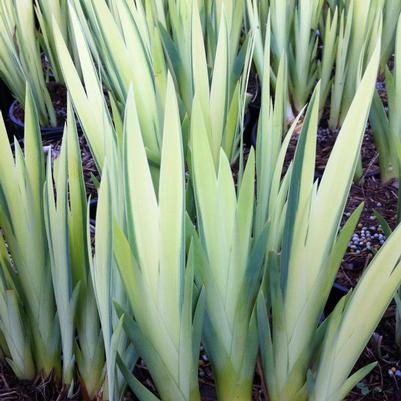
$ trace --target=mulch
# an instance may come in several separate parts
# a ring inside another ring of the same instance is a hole
[[[394,340],[395,326],[395,305],[390,305],[374,334],[370,342],[361,356],[354,370],[355,371],[372,362],[377,362],[377,366],[349,395],[345,400],[350,401],[401,401],[401,366],[400,351],[395,344]],[[362,183],[354,183],[351,188],[350,195],[344,213],[343,223],[359,205],[364,201],[364,207],[355,233],[361,238],[361,233],[366,228],[373,236],[384,234],[374,215],[376,209],[387,221],[393,229],[396,225],[396,220],[398,183],[393,181],[383,184],[380,180],[377,152],[369,126],[365,134],[362,150],[362,161],[364,172],[364,178]],[[345,256],[337,277],[338,283],[349,289],[355,287],[364,270],[373,258],[375,252],[380,248],[381,244],[377,239],[373,239],[371,248],[366,247],[366,243],[357,246],[357,250],[349,249]],[[316,171],[322,172],[334,143],[337,133],[326,129],[318,134]]]
[[[80,394],[78,393],[69,398],[66,390],[61,388],[55,384],[51,377],[45,379],[41,377],[33,382],[26,382],[18,380],[12,372],[7,366],[0,366],[0,400],[3,401],[65,401],[69,400],[73,401],[77,401],[81,399]]]
[[[53,81],[47,82],[47,86],[49,93],[55,112],[58,126],[63,126],[66,119],[67,113],[67,90],[65,85]],[[24,121],[24,110],[21,104],[17,103],[14,114],[15,118],[22,122]]]
[[[364,169],[364,178],[362,183],[353,183],[344,213],[343,223],[363,201],[365,205],[356,232],[360,239],[368,230],[372,238],[370,247],[364,239],[354,248],[349,248],[338,273],[337,282],[348,289],[355,287],[361,275],[375,253],[382,246],[380,241],[376,236],[384,234],[374,215],[374,209],[385,217],[393,229],[396,224],[397,194],[397,181],[381,184],[379,172],[378,156],[369,126],[365,134],[362,152],[362,161]],[[356,370],[376,360],[377,366],[347,397],[346,401],[401,401],[401,366],[400,351],[394,343],[395,321],[395,306],[391,304],[380,324],[357,364]],[[72,398],[68,398],[66,390],[55,385],[52,380],[40,378],[33,383],[19,382],[7,366],[0,366],[0,401],[34,400],[39,401],[53,401],[82,400],[79,390]],[[319,129],[317,145],[316,178],[320,177],[326,164],[338,132],[324,127]],[[82,135],[80,139],[81,151],[87,194],[93,198],[97,196],[92,176],[99,177],[87,143]],[[200,359],[199,380],[203,401],[215,401],[216,397],[211,367],[206,355],[202,353]],[[155,389],[146,367],[140,361],[135,370],[135,374],[148,388],[154,391]],[[259,368],[256,370],[253,401],[267,401],[265,396]],[[288,164],[294,153],[297,142],[297,134],[291,140],[286,164]],[[52,140],[43,145],[51,145],[54,157],[56,157],[60,149],[61,142]],[[136,401],[135,397],[128,392],[125,401]],[[6,120],[11,132],[12,128]]]

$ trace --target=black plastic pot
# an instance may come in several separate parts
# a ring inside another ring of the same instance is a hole
[[[325,307],[324,310],[324,314],[323,318],[326,318],[334,309],[343,296],[347,295],[349,290],[346,288],[340,285],[341,284],[334,283]]]
[[[251,146],[256,147],[257,133],[258,123],[260,112],[260,106],[252,102],[249,106],[244,119],[244,143],[250,147]]]
[[[89,212],[90,224],[93,226],[97,225],[96,224],[96,216],[98,200],[96,199],[91,199],[91,201],[89,203]]]
[[[251,99],[246,112],[244,120],[244,143],[249,147],[256,147],[256,141],[257,129],[261,106],[261,95],[260,84],[257,75],[252,72],[248,83],[247,95],[252,98]]]
[[[253,136],[251,134],[253,126],[253,122],[250,115],[249,111],[245,113],[244,120],[244,131],[243,136],[244,144],[249,147],[252,146],[251,136]]]
[[[16,108],[19,105],[19,101],[14,101],[11,105],[9,109],[8,116],[10,121],[15,128],[15,132],[14,134],[20,142],[24,137],[24,126],[25,128],[24,122],[19,119],[15,116],[15,112]],[[64,127],[52,127],[48,128],[41,128],[42,139],[61,139],[64,131]]]
[[[258,125],[258,121],[257,121],[253,124],[250,138],[251,144],[255,149],[256,147],[257,141]]]
[[[13,101],[13,97],[11,92],[8,87],[4,84],[4,82],[0,80],[0,110],[4,116],[6,115],[10,107],[10,106]]]

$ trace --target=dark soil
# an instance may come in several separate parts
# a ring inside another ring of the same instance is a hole
[[[25,400],[34,401],[65,401],[70,400],[75,401],[83,399],[78,392],[73,398],[68,398],[65,390],[54,384],[51,377],[47,379],[39,378],[33,383],[18,381],[14,375],[6,366],[0,366],[0,401],[21,401]]]
[[[360,241],[355,249],[348,249],[337,277],[337,281],[349,289],[355,287],[362,273],[382,244],[376,237],[385,234],[375,218],[373,210],[376,210],[385,218],[393,229],[396,224],[397,198],[397,182],[391,182],[384,185],[380,182],[379,169],[377,162],[377,154],[370,131],[367,131],[363,145],[362,158],[365,176],[364,183],[352,185],[344,216],[344,220],[349,217],[350,213],[364,201],[365,205],[355,234],[359,237]],[[377,362],[377,366],[347,397],[347,401],[401,401],[400,381],[401,367],[400,352],[397,348],[394,341],[395,325],[395,306],[391,304],[375,333],[357,364],[356,369],[360,368],[372,362]],[[372,238],[370,247],[366,246],[367,242],[362,236],[363,232],[369,232]]]
[[[374,210],[378,211],[386,220],[393,229],[396,225],[396,221],[398,182],[394,181],[385,184],[381,184],[378,160],[378,155],[369,126],[365,134],[362,149],[362,161],[364,177],[361,183],[354,183],[351,188],[349,198],[344,213],[343,224],[353,212],[363,201],[364,207],[355,233],[359,238],[358,245],[354,249],[349,247],[337,276],[337,283],[349,289],[355,287],[361,275],[385,239],[384,233],[374,214]],[[394,341],[395,325],[395,306],[391,304],[375,333],[356,366],[356,370],[372,362],[377,362],[377,367],[351,392],[345,401],[401,401],[401,351],[397,349]],[[327,128],[319,128],[317,140],[316,165],[315,178],[320,179],[323,173],[338,133]],[[285,164],[286,168],[294,156],[297,143],[302,126],[301,120],[290,143]],[[362,238],[368,231],[371,239]],[[369,241],[371,246],[366,246]],[[384,236],[382,241],[380,236]]]
[[[82,165],[85,183],[87,198],[96,199],[97,197],[97,190],[93,178],[93,176],[95,180],[100,181],[100,176],[97,170],[96,164],[91,154],[89,146],[84,135],[81,135],[79,138],[80,144]],[[50,139],[42,141],[46,152],[51,148],[52,154],[53,159],[57,158],[60,152],[62,139]]]
[[[396,225],[397,193],[398,182],[390,182],[384,185],[380,181],[377,153],[369,127],[365,134],[362,152],[362,161],[364,172],[363,183],[353,184],[344,214],[343,223],[355,209],[364,201],[365,206],[355,234],[361,240],[355,245],[351,244],[341,266],[337,279],[338,283],[348,288],[354,288],[362,273],[382,243],[383,230],[376,220],[373,211],[377,210],[389,223],[392,228]],[[394,344],[395,320],[395,308],[392,304],[388,309],[374,335],[357,364],[356,369],[376,360],[377,366],[347,397],[346,401],[401,401],[401,365],[400,352]],[[0,368],[0,401],[28,400],[49,401],[67,401],[66,392],[53,384],[51,380],[39,380],[34,383],[22,383],[17,381],[12,373],[6,368]],[[338,133],[329,129],[322,124],[323,128],[319,129],[317,145],[316,179],[321,177]],[[200,362],[199,379],[203,401],[216,401],[216,396],[211,367],[206,355],[202,352]],[[91,178],[92,174],[99,178],[95,165],[84,137],[80,137],[81,153],[88,197],[96,198],[96,190]],[[156,391],[145,365],[139,362],[134,373],[150,390]],[[257,369],[253,394],[253,401],[267,401],[259,369]],[[298,138],[297,134],[291,139],[286,166],[293,157]],[[52,152],[56,158],[60,148],[61,141],[51,141],[43,144],[52,146]],[[135,397],[128,393],[125,401],[136,401]],[[81,400],[82,396],[78,393],[73,400]],[[299,132],[303,121],[295,131]]]
[[[199,363],[199,382],[201,397],[202,401],[216,401],[217,397],[216,394],[216,390],[213,379],[212,368],[207,356],[202,347],[201,348]],[[134,373],[137,378],[151,391],[158,396],[157,390],[147,369],[143,362],[141,360],[135,368]],[[262,382],[261,368],[258,360],[258,364],[255,375],[252,396],[253,401],[266,401],[263,390],[264,386]],[[137,401],[136,397],[129,393],[129,397],[127,401]]]
[[[400,392],[401,381],[399,376],[401,367],[400,352],[395,345],[394,340],[394,333],[395,329],[394,324],[395,320],[394,313],[394,306],[390,306],[371,340],[357,364],[356,369],[360,368],[372,362],[377,362],[377,366],[349,395],[345,401],[401,401],[401,390]]]
[[[393,229],[396,224],[397,198],[398,183],[393,181],[385,184],[381,183],[380,178],[377,152],[374,143],[372,134],[368,126],[364,139],[362,150],[362,160],[364,175],[363,181],[352,185],[349,197],[344,214],[343,223],[359,205],[364,201],[364,208],[355,233],[360,240],[354,249],[349,248],[345,256],[337,277],[337,282],[347,288],[355,287],[362,273],[382,244],[378,237],[384,234],[382,228],[375,218],[374,210],[378,211],[387,221]],[[375,333],[357,364],[355,369],[358,369],[372,362],[377,362],[377,366],[349,395],[345,400],[349,401],[401,401],[401,387],[400,371],[401,367],[400,352],[397,348],[394,341],[395,325],[395,306],[391,304]],[[318,136],[317,149],[316,176],[320,177],[323,172],[338,132],[334,132],[327,129],[320,129]],[[372,239],[368,241],[361,237],[368,232]],[[369,241],[371,246],[366,246]]]
[[[56,82],[50,81],[47,85],[49,92],[55,111],[57,119],[57,126],[62,127],[65,122],[67,114],[67,91],[65,86],[61,84]],[[24,110],[22,104],[18,103],[14,114],[17,120],[18,120],[22,123],[24,120]],[[47,128],[46,126],[41,128]]]

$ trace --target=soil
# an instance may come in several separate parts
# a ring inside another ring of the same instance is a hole
[[[81,153],[81,159],[85,183],[87,198],[97,199],[97,191],[93,179],[100,181],[100,176],[97,170],[96,164],[91,154],[89,146],[84,135],[81,135],[79,138]],[[51,148],[53,160],[58,157],[61,149],[61,139],[51,139],[42,141],[46,152]]]
[[[364,178],[362,182],[353,184],[344,213],[343,223],[361,203],[365,204],[355,235],[356,240],[351,242],[338,274],[337,282],[348,289],[355,287],[365,268],[381,245],[385,238],[383,229],[375,218],[374,210],[378,211],[388,222],[391,227],[395,227],[396,217],[398,183],[394,181],[385,184],[381,183],[379,174],[378,157],[370,128],[367,128],[362,149],[362,162],[364,170]],[[346,401],[401,401],[401,363],[400,352],[394,343],[395,321],[395,305],[390,305],[380,324],[357,364],[356,369],[360,368],[371,362],[377,362],[377,367],[347,396]],[[0,400],[9,401],[20,400],[67,401],[66,392],[54,385],[51,380],[38,380],[34,383],[22,383],[17,381],[12,373],[5,367],[0,368]],[[325,127],[323,118],[318,134],[317,147],[316,178],[321,177],[338,133]],[[203,401],[216,401],[216,396],[213,381],[211,367],[206,355],[202,351],[200,359],[199,379]],[[87,195],[96,198],[96,189],[91,178],[92,174],[99,180],[95,164],[83,135],[80,139],[82,160],[87,191]],[[253,401],[267,401],[259,369],[256,370],[253,394]],[[136,376],[151,390],[156,391],[151,379],[144,363],[139,363],[135,370]],[[286,165],[294,154],[298,137],[295,134],[290,143]],[[44,142],[45,146],[51,145],[54,158],[59,153],[61,141]],[[125,401],[137,401],[128,391]],[[384,88],[379,85],[380,94],[385,101]],[[82,400],[81,396],[78,392],[72,400]]]
[[[363,179],[360,183],[353,183],[343,217],[343,224],[355,209],[363,202],[364,206],[355,234],[358,239],[358,244],[351,243],[341,265],[336,282],[347,289],[355,287],[361,275],[385,239],[384,231],[376,219],[374,211],[379,212],[389,224],[392,229],[396,227],[396,218],[398,194],[398,182],[394,180],[384,184],[380,180],[380,172],[378,162],[378,155],[371,130],[368,124],[364,137],[362,148],[362,162],[364,174]],[[401,352],[394,343],[395,323],[395,306],[391,305],[388,309],[373,337],[354,369],[358,369],[372,362],[377,362],[377,367],[347,396],[346,401],[401,401]],[[321,123],[318,131],[316,156],[315,179],[321,178],[338,134],[339,130],[330,130]],[[294,156],[303,121],[301,119],[293,137],[290,142],[285,164],[285,171]],[[256,383],[260,376],[255,375],[254,401],[267,400],[261,397],[262,387]],[[210,372],[210,380],[205,380],[201,375],[201,383],[206,382],[208,388],[213,388],[213,382]],[[206,398],[204,400],[213,401],[217,398]],[[385,100],[385,96],[380,90],[380,95]],[[246,150],[244,159],[248,156]]]
[[[55,385],[51,378],[45,379],[39,378],[33,383],[20,381],[16,379],[14,374],[5,366],[0,366],[0,401],[21,401],[25,400],[30,401],[55,401],[80,400],[81,398],[79,393],[68,399],[66,391]]]
[[[50,81],[47,85],[52,102],[53,106],[55,110],[57,121],[57,126],[62,127],[65,122],[67,114],[67,91],[65,86],[61,84],[56,82]],[[15,109],[14,115],[19,121],[24,122],[24,110],[22,104],[18,103]],[[46,126],[41,128],[47,128]]]
[[[374,210],[378,211],[386,220],[393,229],[396,225],[397,198],[398,183],[393,181],[383,185],[380,180],[377,152],[369,126],[365,134],[362,150],[362,161],[365,177],[362,183],[353,183],[344,214],[343,223],[357,207],[364,201],[365,206],[355,233],[358,238],[358,242],[354,249],[349,248],[345,256],[337,277],[337,282],[348,288],[354,288],[364,270],[382,244],[378,237],[384,234],[374,215]],[[401,380],[399,376],[401,367],[400,351],[396,346],[394,341],[395,325],[395,306],[391,305],[388,309],[380,324],[357,364],[355,369],[359,369],[372,362],[377,362],[377,366],[349,395],[345,400],[349,401],[401,401]],[[323,171],[337,134],[328,130],[320,130],[318,137],[316,170],[318,174]],[[372,239],[368,241],[361,236],[368,231]],[[366,246],[367,242],[372,242],[370,246]]]

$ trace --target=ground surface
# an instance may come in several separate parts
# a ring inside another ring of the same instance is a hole
[[[365,176],[362,183],[353,185],[344,215],[344,221],[362,201],[365,205],[361,219],[337,277],[337,282],[348,289],[354,287],[376,250],[380,248],[385,238],[384,232],[374,215],[375,209],[387,219],[391,227],[395,226],[395,220],[397,204],[397,182],[393,181],[384,184],[380,182],[377,153],[368,127],[364,138],[362,157]],[[350,394],[346,401],[401,401],[401,365],[400,352],[394,344],[395,308],[391,304],[375,333],[356,366],[359,368],[373,361],[377,361],[377,367]],[[17,381],[12,373],[4,366],[0,370],[0,401],[30,400],[45,401],[62,401],[67,400],[66,392],[54,385],[51,380],[38,380],[34,383],[22,383]],[[321,176],[336,138],[337,133],[321,127],[318,137],[317,150],[316,177]],[[216,399],[211,369],[206,357],[203,353],[200,359],[200,382],[203,401],[212,401]],[[82,156],[87,192],[92,198],[96,197],[96,190],[91,176],[96,174],[96,169],[85,140],[81,139]],[[254,401],[267,401],[258,370],[255,376]],[[136,370],[137,376],[152,389],[153,385],[145,367],[139,364]],[[52,145],[54,156],[59,152],[60,140],[53,141],[44,145]],[[289,159],[294,151],[298,138],[294,136],[289,149]],[[82,400],[79,391],[72,399]],[[136,400],[129,393],[126,400]],[[9,125],[9,132],[13,133],[13,128]]]

